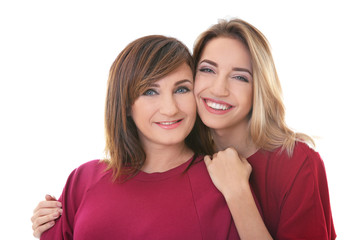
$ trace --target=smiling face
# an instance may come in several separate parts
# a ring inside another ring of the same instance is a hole
[[[177,144],[184,144],[184,140],[191,131],[194,125],[196,117],[196,108],[195,99],[193,93],[193,75],[190,67],[184,63],[174,71],[154,83],[136,99],[131,109],[131,115],[137,127],[139,138],[144,148],[152,146],[167,146]]]
[[[205,125],[215,130],[233,129],[236,127],[241,127],[246,128],[249,120],[248,116],[252,108],[253,90],[252,67],[250,54],[247,48],[238,40],[232,38],[222,37],[218,37],[209,41],[206,45],[203,51],[197,66],[195,81],[195,87],[194,92],[199,114]]]

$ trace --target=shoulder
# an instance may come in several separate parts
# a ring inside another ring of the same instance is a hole
[[[204,161],[204,157],[203,155],[201,156],[197,156],[193,162],[189,167],[187,171],[188,175],[194,178],[202,178],[209,177],[209,173],[208,173],[206,165]]]
[[[221,196],[221,199],[224,199],[222,195],[218,189],[215,186],[212,181],[204,161],[204,156],[198,156],[195,160],[194,162],[187,171],[187,175],[189,179],[190,186],[194,195],[195,199],[205,199],[203,198],[210,200],[211,196],[211,199],[218,198]]]
[[[69,203],[73,203],[76,206],[78,206],[82,200],[84,195],[90,188],[98,183],[109,171],[106,171],[106,165],[103,161],[97,160],[92,160],[81,165],[77,168],[73,170],[69,176],[65,185],[63,191],[62,195],[60,199],[65,198],[62,200]]]
[[[281,148],[276,149],[273,151],[265,151],[261,150],[259,154],[255,156],[260,157],[261,161],[255,158],[252,162],[256,162],[255,169],[263,172],[270,183],[282,189],[286,190],[290,188],[296,180],[301,179],[306,183],[308,182],[313,183],[321,175],[325,175],[323,162],[319,154],[313,149],[303,142],[296,142],[294,149],[291,156],[287,154],[287,152]]]
[[[284,166],[283,169],[287,168],[287,169],[291,170],[294,168],[298,169],[308,164],[310,167],[323,165],[323,162],[318,152],[313,149],[303,142],[296,142],[292,153],[290,156],[284,149],[283,151],[281,147],[274,150],[270,152],[263,151],[271,165]]]
[[[107,163],[103,161],[99,160],[92,160],[81,165],[72,171],[68,178],[67,183],[68,186],[85,188],[89,187],[100,179],[110,171],[106,171],[107,169]]]
[[[317,171],[322,168],[324,172],[324,165],[323,161],[318,152],[317,152],[306,144],[307,143],[300,142],[296,142],[296,144],[293,153],[291,157],[291,162],[295,161],[296,162],[300,162],[300,164],[304,165],[304,164],[312,170],[314,171],[317,170]]]
[[[297,141],[295,144],[294,150],[293,151],[293,155],[291,156],[301,156],[307,158],[307,157],[311,158],[315,158],[320,159],[319,153],[317,152],[312,148],[308,145],[306,143]]]
[[[203,170],[201,169],[206,169],[206,166],[204,160],[204,155],[198,155],[200,156],[196,156],[194,160],[192,162],[188,168],[188,171],[191,172],[196,172],[201,170],[199,169]]]
[[[99,160],[93,160],[85,163],[81,165],[73,171],[75,174],[80,175],[86,175],[90,177],[91,177],[102,172],[103,171],[105,171],[107,167],[107,163],[104,161],[97,159]]]

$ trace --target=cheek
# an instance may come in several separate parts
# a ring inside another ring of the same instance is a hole
[[[249,88],[247,92],[245,94],[245,103],[251,107],[249,108],[252,108],[253,102],[253,89],[251,88]]]
[[[205,82],[201,80],[203,79],[197,74],[195,77],[194,89],[194,93],[195,97],[197,97],[203,87],[203,82]]]
[[[190,117],[195,117],[196,115],[196,103],[195,98],[193,94],[189,94],[186,98],[179,99],[179,106],[181,106],[183,112],[187,113]]]
[[[231,90],[233,95],[234,95],[238,102],[246,107],[250,106],[251,107],[252,107],[253,99],[253,90],[251,86],[242,86],[234,85],[230,87]]]

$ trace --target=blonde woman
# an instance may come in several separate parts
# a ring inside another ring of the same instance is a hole
[[[336,239],[331,212],[326,175],[323,163],[318,153],[305,143],[314,144],[312,139],[307,135],[293,132],[286,124],[281,88],[268,42],[261,32],[251,25],[239,19],[229,21],[221,21],[200,35],[195,44],[193,55],[196,65],[195,87],[194,92],[200,117],[205,125],[209,127],[216,152],[212,157],[204,157],[214,183],[223,194],[227,202],[239,232],[241,239],[252,239],[251,236],[258,236],[256,232],[251,232],[250,228],[260,231],[259,227],[263,221],[272,238],[277,239]],[[243,172],[252,170],[249,180]],[[264,239],[269,235],[265,232],[258,235]],[[244,157],[248,160],[239,160]]]

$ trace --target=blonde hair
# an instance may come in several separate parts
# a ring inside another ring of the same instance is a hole
[[[239,40],[247,47],[251,55],[253,78],[253,105],[250,116],[249,125],[250,136],[253,142],[260,148],[270,151],[280,147],[290,155],[292,154],[296,141],[302,141],[314,145],[313,139],[306,134],[293,132],[287,125],[285,121],[285,108],[283,103],[281,86],[274,63],[269,44],[266,38],[260,31],[250,24],[240,19],[233,19],[229,21],[225,20],[221,20],[199,36],[194,46],[193,56],[195,61],[195,65],[197,66],[203,50],[208,42],[212,39],[220,37],[228,37]]]

